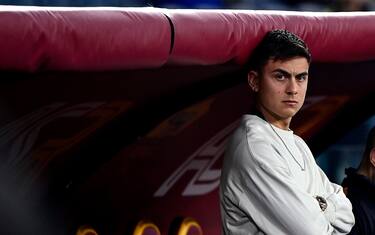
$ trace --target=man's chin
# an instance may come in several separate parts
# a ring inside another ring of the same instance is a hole
[[[294,111],[287,111],[283,113],[279,116],[282,117],[284,119],[288,119],[294,117],[298,111],[292,110]]]

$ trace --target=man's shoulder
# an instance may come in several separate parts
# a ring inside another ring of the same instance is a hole
[[[294,134],[295,140],[306,145],[306,144],[303,138],[296,134]]]
[[[264,140],[262,141],[268,141],[269,130],[267,130],[267,125],[268,123],[259,117],[254,115],[243,115],[240,121],[238,126],[233,133],[232,136],[231,144],[234,145],[242,143],[246,143],[247,146],[248,142],[248,141],[252,142]]]
[[[256,150],[263,149],[265,145],[270,145],[274,142],[271,137],[271,134],[269,130],[267,125],[268,123],[259,117],[254,115],[244,115],[241,120],[239,125],[235,131],[232,137],[230,144],[234,151],[238,149],[245,150],[250,153]]]
[[[243,128],[246,130],[246,134],[249,138],[249,140],[254,140],[252,141],[259,140],[267,140],[270,135],[270,128],[269,123],[264,120],[261,118],[255,115],[244,115],[242,119],[241,126]]]
[[[285,169],[289,174],[289,169],[287,164],[286,155],[279,143],[277,137],[272,130],[270,124],[259,117],[252,115],[244,115],[227,148],[224,163],[224,174],[230,172],[231,175],[240,175],[256,169],[268,169]]]
[[[235,132],[232,138],[231,145],[230,143],[231,149],[230,147],[231,152],[242,153],[241,155],[245,157],[249,160],[264,155],[270,155],[269,153],[274,151],[276,149],[272,146],[276,143],[269,123],[257,116],[253,115],[244,115],[241,121],[239,126]],[[250,154],[250,159],[248,158]]]

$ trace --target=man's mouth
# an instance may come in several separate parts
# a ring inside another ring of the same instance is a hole
[[[281,102],[291,105],[295,105],[299,103],[298,102],[294,100],[285,100]]]

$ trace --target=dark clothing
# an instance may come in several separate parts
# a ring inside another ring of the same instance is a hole
[[[355,225],[352,230],[349,234],[354,235],[375,235],[375,185],[366,177],[362,175],[357,174],[355,168],[349,168],[345,170],[347,176],[343,182],[343,187],[347,189],[347,196],[352,203],[353,211],[355,218]]]

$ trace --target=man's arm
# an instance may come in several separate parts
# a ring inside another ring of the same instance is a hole
[[[300,188],[286,166],[284,160],[280,157],[272,146],[264,142],[255,142],[237,149],[236,154],[237,161],[236,165],[238,169],[234,172],[242,189],[238,198],[241,210],[254,221],[265,234],[316,235],[333,234],[334,229],[321,210],[317,201],[314,196],[309,194]]]
[[[325,190],[325,195],[321,195],[326,198],[327,202],[327,209],[324,214],[330,222],[332,226],[333,226],[335,230],[334,234],[345,234],[349,233],[354,224],[354,216],[352,210],[352,206],[349,200],[343,192],[343,190],[341,186],[330,182],[324,172],[316,165],[318,173],[317,174],[321,177]]]

